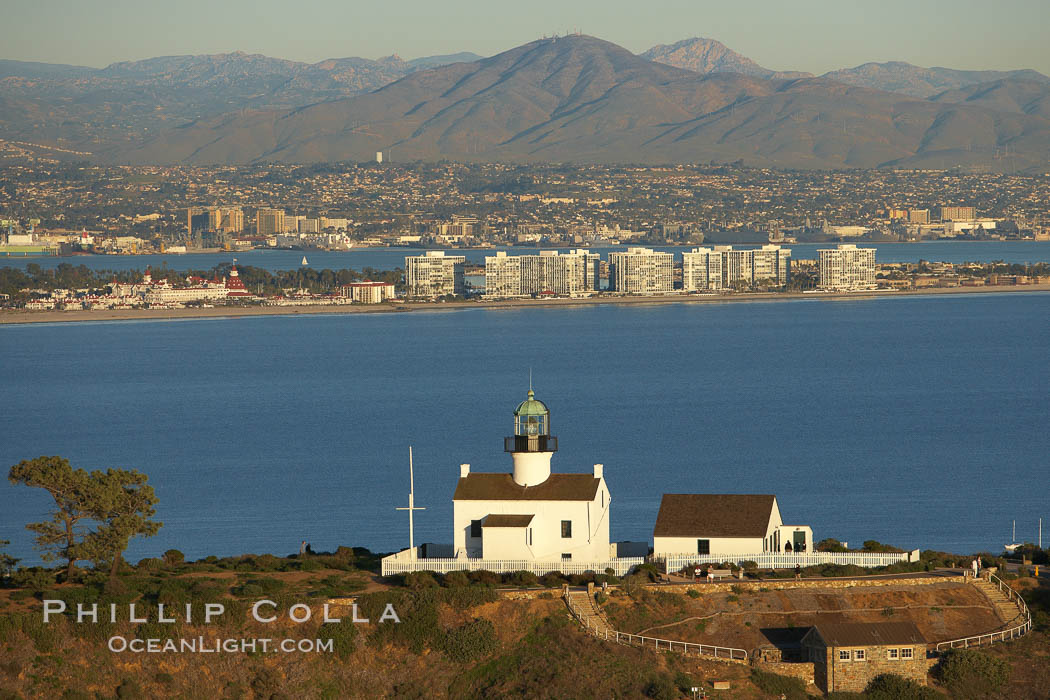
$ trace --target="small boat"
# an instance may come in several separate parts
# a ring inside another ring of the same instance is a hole
[[[301,263],[301,265],[305,266],[309,264],[306,256],[303,256]]]
[[[1022,544],[1016,542],[1016,519],[1013,522],[1012,539],[1013,544],[1007,544],[1003,547],[1006,551],[1012,553],[1022,546]]]

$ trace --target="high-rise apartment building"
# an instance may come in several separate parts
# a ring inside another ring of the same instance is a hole
[[[940,208],[940,221],[970,221],[976,218],[975,208],[971,206],[970,207],[962,206],[946,206]]]
[[[543,251],[538,255],[509,256],[502,251],[485,258],[485,296],[492,298],[525,297],[540,294],[551,294],[561,296],[573,296],[594,292],[599,289],[600,255],[584,250],[573,250],[566,254],[560,254],[556,251]]]
[[[818,249],[819,288],[829,290],[861,289],[874,287],[875,283],[875,248],[859,248],[853,244],[840,244],[834,249]]]
[[[908,222],[914,224],[928,224],[930,221],[930,214],[929,209],[908,209]]]
[[[243,211],[237,207],[187,207],[186,214],[187,232],[190,237],[199,236],[203,231],[228,233],[239,233],[243,231]]]
[[[613,291],[629,294],[645,295],[652,294],[665,294],[673,292],[673,257],[672,253],[658,252],[648,248],[632,247],[625,251],[611,252],[608,257],[609,267],[609,289]]]
[[[464,272],[465,257],[460,255],[448,256],[442,251],[427,251],[424,255],[405,257],[405,274],[408,297],[434,297],[465,293]]]
[[[260,236],[271,236],[285,232],[285,213],[283,209],[259,208],[256,214],[256,233]]]
[[[730,246],[716,246],[713,251],[721,256],[722,280],[723,286],[730,287],[741,285],[750,286],[761,284],[786,285],[790,280],[790,265],[791,251],[777,245],[769,244],[757,249],[735,250]]]
[[[689,292],[723,289],[723,282],[724,256],[722,251],[706,247],[700,247],[683,253],[683,290]]]

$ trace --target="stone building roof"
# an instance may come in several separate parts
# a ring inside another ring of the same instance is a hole
[[[591,474],[552,474],[543,482],[534,486],[524,487],[514,482],[511,473],[472,473],[460,478],[454,493],[453,500],[519,500],[542,501],[591,501],[595,498],[600,480]]]
[[[923,645],[927,642],[917,627],[912,621],[902,621],[900,622],[880,622],[820,623],[814,626],[811,635],[814,631],[828,647],[844,647],[877,646],[900,644],[914,644]]]
[[[485,527],[510,528],[527,527],[535,516],[532,514],[490,514],[484,520],[481,526]]]
[[[664,494],[662,500],[654,530],[654,537],[708,537],[712,538],[755,537],[760,538],[765,537],[775,499],[774,495],[728,494]]]

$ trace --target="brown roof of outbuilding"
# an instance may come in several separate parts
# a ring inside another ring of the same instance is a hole
[[[654,529],[654,537],[757,537],[765,537],[775,499],[773,495],[727,494],[664,494]]]
[[[887,622],[821,623],[814,626],[813,630],[824,642],[827,647],[844,647],[875,646],[899,644],[926,644],[926,640],[915,624],[909,620],[899,622]]]
[[[595,498],[600,480],[589,474],[552,474],[543,483],[528,487],[523,487],[515,483],[510,473],[472,473],[459,479],[453,498],[455,500],[520,500],[543,501],[590,501]]]
[[[535,516],[531,514],[490,514],[483,520],[482,527],[512,528],[519,527],[527,527]]]

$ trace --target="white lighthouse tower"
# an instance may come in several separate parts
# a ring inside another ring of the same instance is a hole
[[[518,406],[514,413],[514,435],[505,439],[505,452],[511,453],[513,461],[513,480],[518,486],[528,487],[537,485],[546,481],[551,476],[551,461],[553,454],[557,449],[557,438],[550,434],[550,414],[546,404],[534,398],[534,393],[530,388],[527,399]]]

